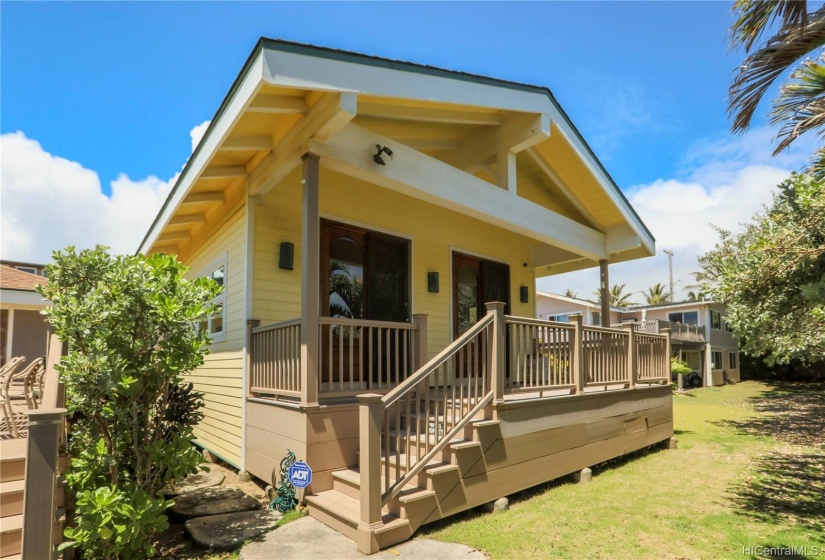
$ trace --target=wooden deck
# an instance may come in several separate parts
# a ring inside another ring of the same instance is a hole
[[[0,558],[20,558],[22,538],[26,451],[28,441],[24,438],[10,438],[0,440]]]

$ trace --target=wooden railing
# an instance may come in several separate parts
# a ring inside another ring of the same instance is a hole
[[[252,328],[249,336],[250,370],[250,379],[249,390],[251,394],[260,396],[265,395],[300,397],[301,389],[300,318],[276,324]]]
[[[507,392],[531,392],[554,389],[576,388],[572,367],[573,345],[575,338],[575,324],[546,321],[507,316],[507,337],[509,344],[509,375],[506,382]]]
[[[53,333],[50,338],[42,401],[39,408],[28,412],[28,434],[25,479],[22,544],[22,558],[54,558],[56,546],[61,540],[64,510],[58,507],[63,501],[62,488],[58,488],[58,478],[61,473],[61,454],[65,456],[66,435],[65,428],[65,391],[55,367],[60,362],[63,346]]]
[[[582,328],[582,372],[585,386],[602,386],[620,384],[631,384],[628,368],[628,356],[630,345],[630,335],[628,331],[623,331],[601,327],[586,326]]]
[[[636,327],[637,332],[657,334],[661,333],[665,329],[670,329],[672,340],[686,342],[706,342],[704,327],[663,320],[649,320],[633,323]],[[610,325],[614,328],[622,328],[623,326],[631,323]]]
[[[496,397],[503,401],[505,364],[504,347],[504,303],[489,303],[487,315],[397,387],[385,395],[371,394],[359,395],[360,411],[360,458],[362,525],[374,527],[381,522],[381,508],[406,485],[432,460]]]
[[[392,322],[326,317],[319,317],[319,391],[320,395],[335,396],[355,395],[360,392],[388,390],[401,384],[421,363],[421,355],[426,346],[422,341],[426,334],[421,328],[421,319],[419,315],[410,323]]]
[[[664,335],[654,335],[647,333],[636,333],[634,337],[636,360],[637,381],[650,382],[661,381],[670,382],[669,338],[667,328]]]

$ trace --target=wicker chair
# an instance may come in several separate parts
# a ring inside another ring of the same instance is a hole
[[[35,389],[38,377],[45,369],[45,358],[38,358],[22,370],[18,368],[10,369],[0,380],[0,403],[3,409],[5,431],[19,438],[21,432],[26,430],[20,427],[26,425],[26,416],[25,412],[14,410],[12,400],[20,397],[25,398],[27,410],[37,408],[38,403]]]

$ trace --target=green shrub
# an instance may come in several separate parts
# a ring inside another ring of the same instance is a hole
[[[76,523],[65,532],[87,558],[141,558],[153,555],[152,535],[167,526],[165,511],[172,502],[162,499],[163,486],[196,471],[202,457],[191,444],[193,427],[201,420],[202,398],[182,376],[202,364],[208,349],[209,335],[196,327],[199,319],[214,311],[210,302],[222,289],[215,281],[203,278],[192,281],[183,278],[187,269],[169,255],[110,256],[102,247],[78,252],[72,247],[54,254],[54,262],[45,268],[50,282],[39,291],[53,303],[46,313],[61,340],[69,346],[58,370],[66,385],[67,403],[72,424],[69,448],[73,461],[67,476],[68,487],[76,496]]]
[[[688,364],[684,361],[677,358],[676,356],[671,359],[671,370],[672,374],[681,374],[685,375],[689,374],[693,371]]]

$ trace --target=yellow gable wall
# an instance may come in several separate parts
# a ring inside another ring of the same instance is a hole
[[[244,317],[245,295],[244,287],[246,224],[246,208],[244,200],[234,206],[228,213],[228,218],[203,240],[194,239],[193,250],[181,253],[180,258],[190,269],[189,278],[209,274],[211,266],[226,256],[225,308],[225,340],[212,344],[204,365],[186,378],[193,383],[196,390],[204,394],[204,419],[194,430],[198,442],[238,468],[241,464],[242,426],[242,390],[243,350],[245,331]]]
[[[534,275],[529,263],[529,247],[536,243],[529,239],[483,222],[431,204],[327,170],[322,168],[320,179],[320,204],[322,217],[351,223],[412,239],[412,313],[428,313],[428,348],[431,356],[443,349],[452,339],[451,316],[451,249],[509,263],[511,275],[511,312],[516,315],[534,317]],[[300,315],[301,253],[301,197],[300,170],[286,179],[258,203],[255,216],[254,317],[264,325],[296,318]],[[278,269],[279,244],[284,240],[295,244],[294,271]],[[430,294],[427,290],[427,272],[439,272],[440,292]],[[528,286],[530,292],[529,303],[519,303],[519,286]]]

